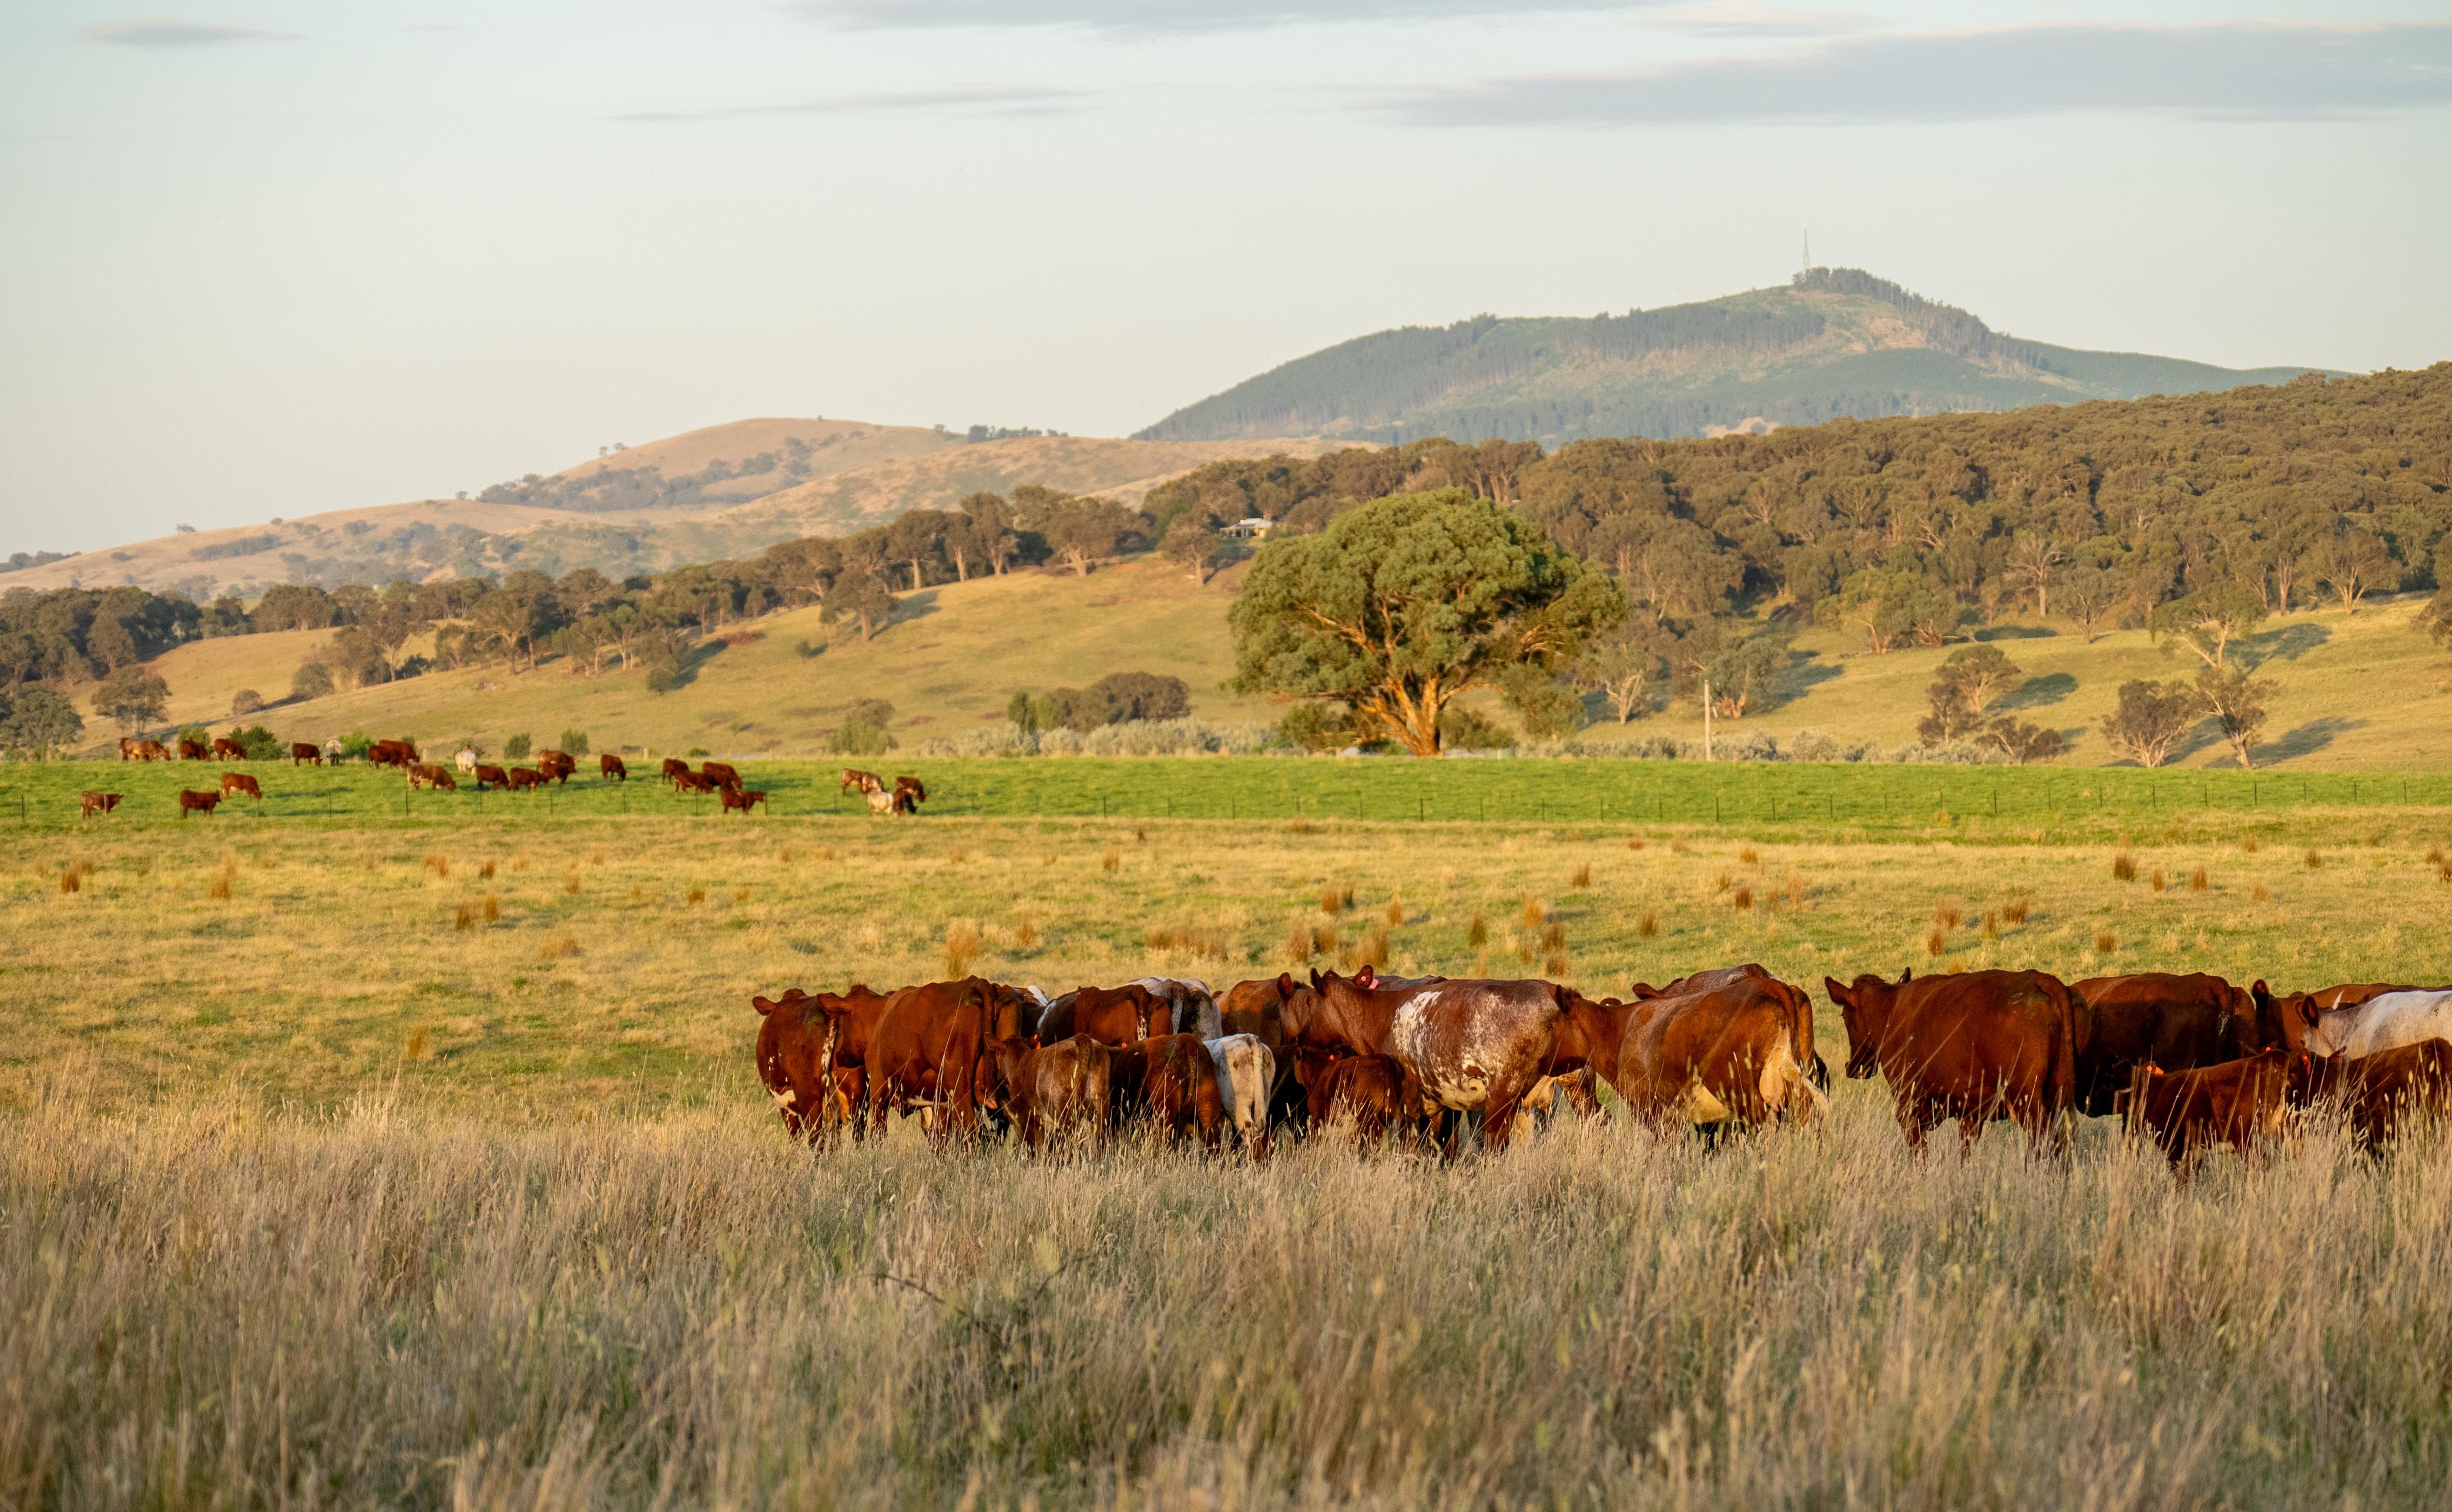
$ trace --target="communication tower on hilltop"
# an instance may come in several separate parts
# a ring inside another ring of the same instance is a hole
[[[1803,254],[1801,271],[1809,274],[1812,266],[1809,248],[1809,230],[1803,233]]]

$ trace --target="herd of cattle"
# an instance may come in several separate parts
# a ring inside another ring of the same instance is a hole
[[[534,766],[503,767],[481,762],[473,751],[462,750],[453,765],[481,794],[489,788],[517,792],[567,783],[579,769],[575,756],[550,748],[536,754]],[[766,791],[745,789],[734,766],[707,759],[694,773],[685,759],[663,759],[661,779],[672,784],[676,793],[718,794],[723,813],[750,811],[767,800]],[[386,739],[373,742],[365,755],[369,765],[398,768],[410,788],[457,792],[460,785],[452,768],[423,760],[413,741]],[[220,801],[236,792],[263,799],[259,780],[245,773],[224,772],[219,791],[182,791],[178,794],[180,815],[200,812],[210,817]],[[926,794],[917,778],[900,776],[882,809],[876,800],[879,781],[873,775],[846,773],[846,787],[854,776],[866,778],[873,812],[914,813]],[[181,738],[175,742],[177,760],[248,760],[247,749],[232,740],[216,736],[208,753],[204,743]],[[171,760],[171,752],[157,740],[122,738],[121,760]],[[288,747],[292,766],[341,760],[337,741],[327,748],[298,741]],[[123,801],[123,795],[89,791],[80,794],[80,818],[111,813]],[[627,781],[627,768],[620,756],[605,753],[598,757],[601,782]]]
[[[1822,1117],[1829,1083],[1807,992],[1748,965],[1709,971],[1598,1003],[1551,981],[1378,977],[1371,971],[1240,982],[1219,998],[1198,980],[1154,977],[1058,996],[975,976],[900,989],[758,996],[757,1071],[791,1134],[823,1145],[838,1127],[860,1137],[893,1111],[922,1114],[937,1142],[1011,1129],[1035,1149],[1066,1129],[1096,1138],[1140,1122],[1216,1149],[1229,1137],[1264,1156],[1275,1137],[1335,1127],[1363,1139],[1429,1139],[1453,1152],[1472,1121],[1490,1149],[1504,1148],[1520,1115],[1597,1114],[1602,1081],[1644,1122],[1707,1130]],[[2039,972],[1982,971],[1926,977],[1824,979],[1849,1036],[1848,1076],[1885,1078],[1910,1147],[1951,1117],[1970,1143],[1989,1119],[2016,1120],[2035,1146],[2066,1150],[2074,1116],[2116,1115],[2179,1165],[2216,1149],[2254,1149],[2309,1108],[2337,1107],[2363,1148],[2388,1142],[2412,1114],[2452,1114],[2452,990],[2360,983],[2286,995],[2205,974],[2147,973],[2068,982]]]

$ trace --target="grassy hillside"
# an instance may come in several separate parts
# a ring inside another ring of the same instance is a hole
[[[493,748],[514,732],[547,740],[565,728],[587,729],[595,745],[812,756],[852,698],[881,696],[897,705],[896,736],[906,744],[976,727],[999,715],[1013,689],[1085,684],[1107,672],[1136,668],[1181,677],[1191,687],[1196,715],[1216,721],[1274,723],[1280,707],[1219,691],[1233,665],[1225,615],[1244,567],[1199,585],[1152,558],[1078,577],[1038,570],[933,588],[908,598],[900,619],[871,641],[820,623],[817,608],[782,613],[741,626],[761,639],[700,647],[685,685],[661,697],[645,691],[643,670],[586,677],[559,660],[513,677],[495,664],[349,692],[260,716],[275,731],[317,739],[356,727],[442,740],[473,734]],[[2452,658],[2411,626],[2423,599],[2374,601],[2354,618],[2330,609],[2272,621],[2247,648],[2281,685],[2262,761],[2281,770],[2452,772]],[[1833,632],[1813,629],[1793,642],[1790,666],[1769,705],[1746,720],[1715,722],[1722,736],[1762,729],[1785,741],[1802,728],[1892,747],[1911,738],[1943,650],[1908,649],[1871,658]],[[1986,632],[2026,673],[2006,706],[2019,717],[2061,730],[2073,745],[2063,765],[2103,764],[2118,759],[2096,731],[2125,680],[2187,677],[2191,664],[2150,644],[2143,630],[2106,634],[2090,646],[2039,626],[2009,623]],[[324,631],[200,640],[155,661],[173,690],[172,717],[227,725],[230,696],[244,686],[277,697]],[[1701,717],[1682,704],[1621,727],[1593,699],[1586,741],[1631,739],[1664,732],[1699,739]],[[2219,769],[2231,759],[2209,727],[2199,732],[2180,765]],[[1494,697],[1478,694],[1470,701],[1505,720]]]
[[[782,453],[796,441],[809,448],[803,461],[807,477],[822,478],[962,445],[961,438],[929,427],[884,425],[854,421],[761,418],[717,424],[635,446],[560,470],[555,476],[580,481],[608,470],[654,467],[669,478],[697,473],[718,459],[736,463],[761,453]],[[728,480],[707,487],[708,496],[735,503],[765,496],[800,480],[774,473]]]
[[[1138,434],[1149,439],[1202,439],[1301,432],[1393,443],[1440,434],[1466,441],[1493,437],[1558,443],[1588,436],[1696,436],[1759,417],[1780,424],[2058,403],[2283,382],[2303,368],[2228,369],[2146,355],[2084,352],[1999,336],[1971,316],[1853,271],[1820,269],[1794,287],[1760,289],[1695,304],[1587,319],[1479,317],[1443,328],[1411,327],[1365,336],[1301,358],[1178,411]]]

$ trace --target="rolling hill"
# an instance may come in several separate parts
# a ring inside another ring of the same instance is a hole
[[[2306,369],[2293,365],[2240,371],[2156,356],[2075,350],[2001,335],[1971,315],[1856,270],[1815,268],[1784,288],[1758,289],[1706,303],[1580,319],[1477,317],[1447,326],[1382,330],[1295,360],[1172,414],[1136,435],[1150,441],[1215,440],[1300,434],[1395,444],[1428,436],[1539,441],[1548,446],[1591,436],[1687,437],[1856,417],[1863,419],[2205,391],[2283,382]]]
[[[278,582],[371,583],[538,568],[557,575],[587,565],[613,577],[755,553],[784,539],[850,533],[917,508],[948,508],[969,493],[1036,482],[1070,492],[1105,494],[1130,503],[1169,477],[1219,458],[1280,452],[1312,457],[1335,445],[1319,440],[1154,442],[1049,436],[976,442],[934,429],[859,422],[760,419],[709,427],[489,488],[477,498],[435,499],[360,507],[132,542],[0,575],[0,589],[131,584],[204,601],[223,593],[251,598]]]
[[[708,639],[691,656],[688,681],[666,696],[649,693],[643,669],[586,677],[560,659],[515,677],[498,665],[438,673],[229,719],[230,696],[242,687],[276,694],[328,631],[241,636],[189,642],[152,662],[172,688],[171,717],[222,729],[260,721],[286,738],[321,738],[353,729],[444,741],[472,735],[492,750],[516,732],[548,741],[567,727],[588,731],[595,749],[704,747],[721,755],[812,756],[852,699],[881,696],[897,706],[892,733],[905,747],[998,719],[1013,690],[1083,685],[1113,670],[1149,670],[1184,678],[1197,717],[1225,723],[1275,723],[1282,706],[1220,691],[1234,662],[1226,615],[1249,562],[1198,585],[1152,557],[1077,576],[1040,569],[923,589],[873,641],[821,623],[814,607],[726,626],[735,640]],[[2272,619],[2249,645],[2280,687],[2262,762],[2282,771],[2445,771],[2452,756],[2452,658],[2412,625],[2426,595],[2370,602],[2355,617],[2332,609]],[[1839,632],[1815,628],[1799,635],[1768,709],[1716,727],[1723,739],[1760,728],[1784,740],[1802,728],[1889,748],[1910,740],[1944,649],[1911,648],[1862,657]],[[2126,679],[2182,677],[2189,668],[2135,630],[2104,635],[2090,645],[2060,628],[2009,619],[1985,631],[2024,672],[2006,707],[2071,738],[2066,769],[2115,760],[2098,731]],[[1682,705],[1626,725],[1594,723],[1578,738],[1610,742],[1665,733],[1699,739],[1700,716]],[[2187,746],[2181,766],[2223,766],[2229,753],[2207,725]],[[1476,694],[1471,702],[1504,721],[1494,698]],[[110,733],[88,709],[91,735]]]

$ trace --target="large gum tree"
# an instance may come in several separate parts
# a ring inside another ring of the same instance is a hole
[[[1438,754],[1440,716],[1451,701],[1473,688],[1496,686],[1516,668],[1554,673],[1572,661],[1590,637],[1620,624],[1628,610],[1617,586],[1505,507],[1459,489],[1383,497],[1339,515],[1322,534],[1273,541],[1262,549],[1229,618],[1236,636],[1237,689],[1344,703],[1367,735],[1377,725],[1419,756]]]

